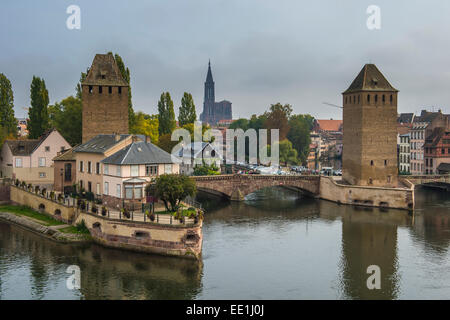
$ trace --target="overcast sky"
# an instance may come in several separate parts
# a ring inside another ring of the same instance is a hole
[[[51,104],[75,93],[75,87],[81,72],[91,65],[95,54],[111,51],[120,54],[130,69],[134,109],[153,114],[157,112],[157,102],[162,91],[169,91],[175,104],[177,114],[183,92],[192,92],[199,116],[203,106],[203,87],[206,76],[208,59],[210,59],[216,88],[216,101],[226,99],[232,102],[234,118],[264,113],[273,102],[290,103],[296,113],[309,113],[317,118],[342,119],[341,109],[325,106],[322,101],[342,105],[341,92],[347,88],[365,63],[375,63],[399,93],[399,112],[419,112],[424,106],[450,113],[450,0],[431,1],[332,0],[328,1],[274,0],[154,0],[148,1],[52,0],[3,0],[0,15],[0,71],[11,80],[15,96],[15,115],[21,117],[27,113],[22,108],[30,105],[29,92],[32,75],[45,78]],[[67,7],[76,3],[81,9],[81,30],[70,30],[66,27]],[[381,30],[368,30],[366,8],[373,3],[381,8]]]

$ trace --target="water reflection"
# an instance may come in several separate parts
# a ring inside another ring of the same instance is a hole
[[[202,262],[148,255],[103,248],[96,245],[61,245],[11,225],[0,223],[0,299],[259,299],[365,299],[448,298],[450,294],[450,279],[446,276],[450,267],[450,199],[447,192],[431,190],[418,190],[416,194],[416,211],[414,215],[402,210],[383,210],[340,205],[331,202],[308,198],[294,191],[279,187],[261,190],[246,197],[246,201],[239,203],[224,202],[220,199],[200,194],[198,198],[207,210],[204,225],[204,249]],[[71,291],[66,288],[67,267],[73,264],[81,267],[81,291]],[[366,285],[369,265],[378,265],[381,270],[381,290],[369,290]]]

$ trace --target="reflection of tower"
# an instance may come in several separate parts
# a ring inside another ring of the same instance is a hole
[[[352,207],[352,211],[348,210],[343,214],[342,221],[342,259],[341,266],[343,289],[346,297],[353,299],[393,299],[397,298],[398,285],[397,264],[397,226],[404,221],[390,217],[383,217],[390,213],[378,212],[355,212]],[[367,272],[367,268],[372,265],[380,266],[381,272],[381,290],[374,289],[370,291],[367,287],[367,279],[371,276]]]

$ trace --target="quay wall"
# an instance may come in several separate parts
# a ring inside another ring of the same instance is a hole
[[[189,258],[199,259],[201,255],[203,235],[202,234],[202,220],[195,224],[177,225],[166,225],[157,223],[133,221],[125,221],[101,216],[90,213],[80,212],[75,223],[79,223],[83,220],[91,235],[95,241],[108,247],[121,248],[136,251]]]
[[[410,188],[389,188],[377,187],[359,186],[338,184],[335,180],[330,177],[320,176],[320,198],[331,201],[344,204],[374,207],[379,207],[403,209],[410,210],[414,209],[414,187],[411,183],[407,184]]]

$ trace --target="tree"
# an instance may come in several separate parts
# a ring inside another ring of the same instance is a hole
[[[48,107],[49,118],[51,123],[52,127],[56,128],[67,141],[73,146],[82,142],[82,106],[81,99],[76,98],[71,95],[60,102]]]
[[[169,153],[171,153],[173,149],[178,143],[177,141],[172,141],[171,138],[171,133],[167,133],[169,134],[160,135],[158,141],[158,146],[165,151]]]
[[[270,110],[267,114],[267,118],[265,122],[265,128],[268,129],[270,136],[270,129],[279,129],[279,140],[281,141],[286,139],[289,129],[289,125],[288,121],[291,113],[292,113],[292,107],[288,104],[282,105],[279,103],[271,105]]]
[[[49,120],[47,107],[49,102],[49,97],[48,92],[46,88],[45,81],[39,77],[33,76],[30,92],[31,103],[31,107],[29,109],[29,123],[28,121],[29,138],[35,139],[41,136],[49,127]]]
[[[130,71],[128,67],[126,67],[121,56],[116,53],[114,57],[115,57],[116,62],[123,78],[128,84],[129,85],[128,94],[128,108],[129,124],[129,128],[132,128],[135,120],[135,116],[132,104],[132,98],[130,82]]]
[[[194,123],[197,119],[196,113],[195,106],[192,96],[190,93],[185,92],[183,96],[181,101],[181,105],[179,109],[179,118],[178,116],[179,126],[181,127],[185,125],[190,123]]]
[[[288,140],[287,139],[277,142],[279,149],[279,163],[284,165],[291,164],[297,164],[298,162],[297,156],[297,152],[294,148],[293,150],[292,143]],[[269,145],[265,148],[267,148],[267,154],[271,154],[271,147],[273,147]]]
[[[157,115],[148,115],[144,113],[139,111],[139,112],[135,113],[135,117],[133,125],[130,129],[130,133],[135,134],[141,134],[145,135],[149,137],[152,143],[157,144],[159,139],[159,135],[158,131],[159,123]]]
[[[80,99],[81,101],[82,97],[82,84],[83,80],[84,82],[87,76],[88,70],[85,72],[81,72],[80,79],[78,83],[77,82],[76,91],[76,98]]]
[[[170,96],[169,92],[163,92],[158,103],[158,109],[159,131],[159,135],[170,134],[172,133],[176,126],[174,107],[173,102]]]
[[[213,163],[209,165],[203,161],[202,165],[195,165],[193,175],[196,176],[217,175],[221,174],[219,168],[215,165],[217,164]]]
[[[2,131],[6,131],[6,135],[12,135],[15,137],[17,134],[17,121],[14,114],[14,100],[12,88],[11,84],[8,78],[2,73],[0,73],[0,126],[2,127]]]
[[[239,119],[230,124],[229,129],[241,129],[245,131],[248,129],[249,123],[248,119],[242,118]]]
[[[158,177],[157,177],[154,185],[147,185],[146,192],[149,193],[162,200],[165,206],[167,211],[175,211],[179,208],[180,202],[188,196],[194,196],[196,192],[196,186],[194,181],[188,177],[184,175],[172,174],[164,174]]]
[[[312,127],[313,120],[314,118],[309,115],[293,115],[289,120],[289,126],[290,128],[287,136],[288,140],[292,142],[293,148],[297,151],[300,161],[305,165],[309,152],[309,146],[311,142],[310,135],[310,131]]]

